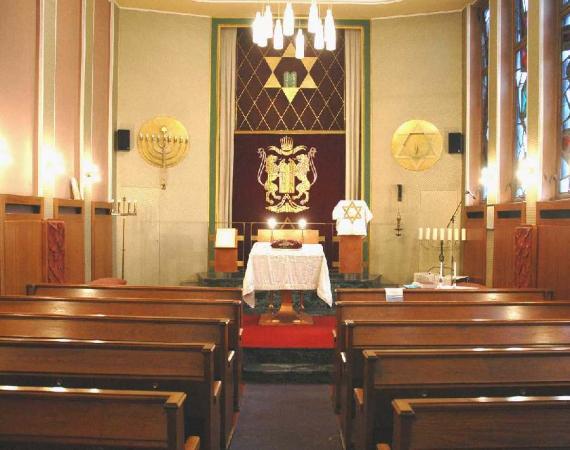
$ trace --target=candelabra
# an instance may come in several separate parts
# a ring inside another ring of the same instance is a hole
[[[112,216],[117,216],[122,218],[122,239],[121,272],[121,279],[125,279],[125,250],[126,252],[125,243],[125,232],[126,216],[137,216],[137,201],[127,201],[126,197],[122,197],[122,201],[112,201],[113,205],[111,213]]]
[[[455,257],[456,246],[459,246],[460,242],[466,240],[466,228],[459,229],[455,227],[455,220],[451,220],[446,228],[419,228],[418,238],[424,248],[439,249],[439,278],[440,282],[443,280],[445,268],[449,269],[452,275],[452,281],[454,284],[457,276],[457,264]],[[445,267],[445,249],[449,249],[451,256],[451,266]],[[433,266],[427,271],[431,271],[434,267]]]

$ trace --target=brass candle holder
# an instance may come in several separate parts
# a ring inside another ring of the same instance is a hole
[[[123,197],[121,201],[112,201],[113,203],[111,214],[113,216],[122,217],[122,239],[121,272],[121,279],[125,279],[124,275],[125,273],[125,254],[126,250],[125,243],[126,217],[131,216],[137,216],[137,201],[127,201],[127,197]]]

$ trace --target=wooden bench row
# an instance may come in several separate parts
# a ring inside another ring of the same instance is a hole
[[[198,437],[192,436],[186,439],[184,432],[184,406],[187,395],[177,392],[120,391],[107,390],[76,389],[0,386],[0,448],[14,450],[20,448],[30,449],[30,443],[40,449],[46,449],[53,445],[78,446],[112,446],[119,447],[160,448],[170,450],[200,450],[200,441]]]

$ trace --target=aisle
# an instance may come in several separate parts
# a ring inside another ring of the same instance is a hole
[[[296,384],[246,384],[237,428],[232,441],[231,450],[340,450],[341,446],[336,417],[333,412],[330,398],[330,386],[325,384],[300,385]]]

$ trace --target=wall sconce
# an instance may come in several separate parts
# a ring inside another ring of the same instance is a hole
[[[44,176],[46,180],[54,180],[58,176],[65,174],[65,165],[64,160],[61,153],[57,152],[54,147],[50,145],[43,146],[42,157],[42,167],[44,172]]]
[[[277,223],[276,219],[272,217],[273,218],[268,219],[267,224],[271,231],[270,241],[273,242],[273,231],[275,228],[277,224]]]
[[[6,167],[12,164],[13,160],[12,155],[10,154],[6,140],[2,138],[0,138],[0,168],[2,167]]]
[[[93,163],[92,161],[86,160],[84,163],[83,178],[86,184],[91,185],[95,183],[101,182],[102,178],[101,179],[101,174],[98,166]]]
[[[397,238],[402,236],[403,227],[402,229],[401,225],[401,219],[402,221],[400,210],[401,205],[403,197],[403,188],[402,184],[397,184],[397,210],[396,223],[396,227],[394,230],[396,233]]]
[[[537,164],[535,159],[527,155],[525,158],[519,161],[518,166],[516,173],[517,178],[525,190],[531,187],[536,187],[537,183]]]

